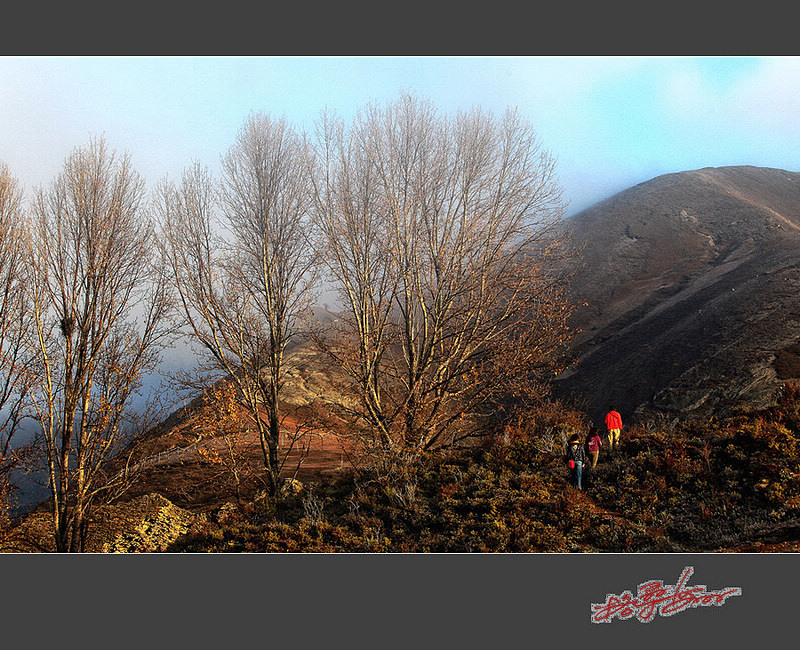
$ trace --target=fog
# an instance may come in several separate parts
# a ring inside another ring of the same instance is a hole
[[[132,399],[130,406],[132,412],[140,415],[150,410],[154,425],[188,402],[193,397],[189,391],[181,388],[180,383],[176,381],[176,375],[183,373],[190,373],[196,369],[199,357],[197,353],[186,340],[180,339],[162,353],[160,363],[157,369],[143,378],[141,386]],[[11,515],[15,516],[29,511],[50,497],[46,474],[43,468],[35,471],[30,468],[20,469],[11,471],[11,480],[15,487]],[[33,420],[27,419],[22,422],[13,439],[13,448],[18,449],[30,443],[41,429]]]

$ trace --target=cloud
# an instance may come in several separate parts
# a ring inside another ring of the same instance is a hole
[[[741,61],[729,59],[680,61],[667,75],[663,88],[664,105],[671,118],[683,126],[701,130],[710,128],[724,130],[732,137],[789,137],[800,133],[800,57],[768,57]]]
[[[763,59],[758,71],[741,82],[734,88],[736,103],[740,123],[749,125],[760,130],[774,131],[782,137],[790,133],[796,135],[800,134],[800,57],[772,57]]]
[[[715,98],[698,69],[680,69],[670,74],[667,78],[662,92],[665,100],[665,108],[675,117],[682,120],[694,120],[700,117],[708,116],[709,110],[714,108],[716,103]]]

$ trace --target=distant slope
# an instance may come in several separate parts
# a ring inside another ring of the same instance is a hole
[[[611,403],[629,416],[654,410],[680,416],[744,404],[763,405],[786,378],[800,375],[800,174],[776,169],[743,166],[704,169],[661,176],[622,192],[574,216],[571,221],[577,241],[584,247],[581,267],[573,287],[575,300],[583,304],[575,314],[574,325],[581,330],[574,341],[577,364],[557,381],[557,393],[582,398],[596,422]]]

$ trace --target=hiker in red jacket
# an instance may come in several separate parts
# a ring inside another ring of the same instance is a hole
[[[615,446],[619,449],[619,441],[620,431],[622,427],[622,422],[621,415],[617,411],[609,407],[609,411],[605,417],[605,425],[608,431],[609,447],[609,452],[613,451]]]

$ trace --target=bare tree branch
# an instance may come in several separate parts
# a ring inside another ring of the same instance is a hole
[[[285,373],[285,353],[309,307],[313,281],[313,258],[306,227],[309,197],[301,141],[284,120],[276,121],[263,114],[252,114],[245,122],[235,143],[223,158],[223,179],[216,183],[205,170],[196,165],[184,174],[180,187],[164,182],[161,187],[159,200],[165,255],[175,283],[187,329],[213,359],[218,370],[235,382],[241,403],[258,432],[263,454],[269,492],[275,493],[279,487],[280,461],[280,396]]]
[[[103,486],[103,463],[113,455],[124,439],[125,421],[133,393],[141,383],[142,373],[155,368],[159,346],[168,330],[162,327],[168,308],[164,275],[157,272],[153,256],[153,232],[146,218],[143,181],[131,167],[128,156],[117,157],[102,139],[93,139],[87,147],[74,150],[50,188],[36,191],[25,255],[28,278],[26,289],[35,329],[31,342],[36,358],[38,381],[33,385],[35,414],[45,442],[57,551],[81,551],[85,537],[85,515]]]
[[[21,263],[21,254],[24,234],[23,219],[22,189],[6,165],[0,163],[0,511],[0,516],[6,515],[13,487],[9,481],[9,473],[18,463],[19,455],[12,442],[25,415],[24,409],[28,392],[28,381],[31,370],[30,358],[25,347],[26,338],[31,329],[31,321],[24,299],[24,270]]]
[[[384,449],[425,449],[453,442],[481,425],[480,408],[555,366],[566,334],[567,305],[562,280],[554,271],[567,248],[559,223],[564,211],[551,157],[540,146],[530,126],[511,110],[500,120],[478,109],[443,117],[428,103],[406,94],[389,106],[369,105],[348,128],[328,114],[321,119],[313,142],[315,218],[321,241],[319,255],[340,295],[342,320],[316,341],[351,376],[353,389],[361,395],[360,421]]]

